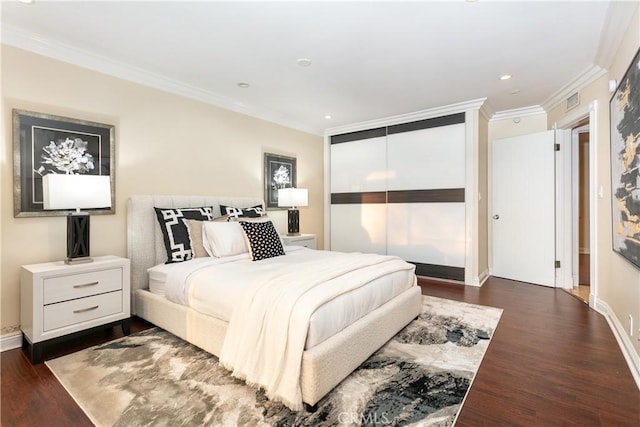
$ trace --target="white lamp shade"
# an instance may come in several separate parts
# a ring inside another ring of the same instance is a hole
[[[293,207],[308,206],[308,190],[301,188],[287,188],[283,189],[278,189],[278,207]]]
[[[111,199],[110,176],[88,175],[48,174],[43,177],[43,189],[44,209],[48,210],[65,209],[82,209],[111,207]]]

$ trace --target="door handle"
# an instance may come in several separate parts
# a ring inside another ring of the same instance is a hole
[[[498,220],[500,218],[498,214],[494,214],[496,215],[493,215],[493,219],[496,220]]]

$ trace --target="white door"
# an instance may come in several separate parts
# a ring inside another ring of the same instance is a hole
[[[555,170],[554,131],[547,131],[538,133],[492,141],[492,226],[493,232],[492,275],[510,279],[548,286],[555,286]]]

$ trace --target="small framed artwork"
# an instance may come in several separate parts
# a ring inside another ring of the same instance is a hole
[[[278,209],[278,189],[296,187],[296,158],[289,157],[268,153],[264,153],[265,194],[264,196],[267,209]]]
[[[615,91],[610,101],[611,182],[612,186],[612,234],[613,250],[621,255],[636,267],[640,269],[640,123],[638,119],[640,112],[640,51],[639,49]]]
[[[104,124],[33,112],[13,109],[14,200],[14,217],[53,216],[67,215],[68,211],[52,211],[43,209],[43,197],[42,178],[48,174],[77,174],[106,175],[110,177],[112,208],[89,210],[90,214],[110,214],[115,213],[114,129],[113,125]]]

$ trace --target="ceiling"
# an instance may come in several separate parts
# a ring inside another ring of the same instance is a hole
[[[100,71],[319,135],[328,129],[487,97],[485,109],[491,113],[544,105],[577,78],[609,66],[598,62],[611,4],[607,1],[527,2],[502,1],[378,2],[196,2],[168,1],[122,2],[55,2],[36,0],[32,5],[10,0],[1,3],[2,42]],[[310,59],[310,66],[299,66],[298,59]],[[511,74],[510,80],[500,81],[500,75]],[[240,82],[250,84],[246,89],[238,86]]]

